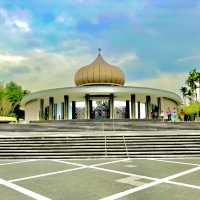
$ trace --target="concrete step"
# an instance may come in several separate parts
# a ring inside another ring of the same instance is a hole
[[[19,141],[23,140],[27,141],[32,140],[36,141],[38,140],[53,141],[72,140],[78,140],[82,141],[87,140],[93,140],[98,139],[96,140],[101,140],[105,138],[111,140],[119,140],[123,138],[123,136],[78,136],[75,137],[71,136],[63,136],[59,137],[55,136],[49,137],[43,136],[45,137],[32,137],[26,136],[28,137],[0,137],[0,141],[2,141],[7,140],[5,141],[19,140]],[[193,134],[187,135],[175,135],[169,134],[171,135],[137,135],[129,136],[125,135],[124,137],[127,139],[143,140],[154,139],[189,139],[187,138],[196,139],[200,139],[200,135]]]
[[[179,151],[181,152],[173,151],[162,151],[144,152],[130,152],[128,153],[119,151],[118,153],[117,151],[115,152],[77,152],[70,152],[66,153],[64,152],[60,152],[59,154],[56,152],[39,152],[41,153],[35,152],[14,152],[11,154],[12,153],[2,152],[0,155],[0,157],[9,156],[29,156],[30,158],[34,156],[47,156],[45,157],[52,156],[88,156],[92,156],[103,155],[101,156],[110,155],[125,155],[132,156],[136,155],[140,156],[157,155],[164,155],[162,156],[169,155],[196,155],[200,155],[200,152],[198,151],[190,151],[192,152],[184,151]]]
[[[46,144],[48,145],[39,145],[19,146],[15,146],[11,144],[11,145],[4,146],[0,146],[0,150],[9,149],[17,149],[15,150],[22,149],[58,149],[81,149],[79,150],[85,149],[89,149],[87,148],[94,149],[105,149],[105,144],[104,144],[101,146],[90,146],[92,147],[84,146],[71,146],[57,145],[53,145],[53,146]],[[141,151],[144,147],[145,149],[152,148],[178,148],[176,149],[183,148],[200,148],[200,144],[191,144],[187,145],[187,144],[185,145],[148,145],[144,146],[140,145],[127,145],[127,148],[130,149],[134,148],[135,149],[141,149]],[[113,149],[120,148],[124,148],[124,145],[120,146],[110,146],[106,145],[107,148],[111,148]]]
[[[114,141],[114,142],[123,140],[123,138],[108,138],[103,137],[99,139],[94,138],[88,139],[73,139],[69,138],[63,139],[43,139],[45,138],[37,139],[1,139],[0,137],[0,142],[35,142],[39,141],[40,142],[66,142],[64,141],[71,142],[101,142],[105,140],[106,138],[106,140],[111,142]],[[159,138],[130,138],[124,137],[125,140],[128,141],[163,141],[170,141],[181,140],[185,141],[190,140],[196,140],[200,141],[200,137],[183,137]]]
[[[104,138],[100,140],[95,139],[89,140],[73,140],[69,139],[63,140],[43,140],[45,139],[37,140],[0,140],[0,144],[3,143],[32,143],[41,142],[39,143],[46,142],[53,143],[57,142],[62,143],[62,142],[73,143],[94,143],[94,142],[98,143],[106,141],[112,143],[121,142],[124,140],[122,139],[106,139]],[[126,142],[158,142],[156,141],[162,142],[185,141],[199,141],[200,143],[200,138],[182,138],[166,139],[159,139],[161,138],[155,139],[136,139],[130,139],[124,138]]]
[[[188,154],[183,154],[181,155],[138,155],[130,156],[132,155],[127,156],[121,155],[122,156],[118,155],[100,156],[102,155],[94,156],[58,156],[60,155],[54,156],[45,156],[47,155],[41,156],[32,156],[31,158],[34,159],[77,159],[102,159],[107,158],[111,159],[118,158],[124,159],[122,158],[141,158],[139,159],[146,158],[164,158],[188,158]],[[6,159],[4,160],[11,159],[30,159],[30,157],[31,156],[3,156],[5,157],[0,157],[0,159]],[[192,156],[194,158],[199,158],[200,156],[200,154],[197,154]]]
[[[102,158],[107,157],[112,158],[141,157],[169,157],[200,156],[200,135],[191,135],[187,134],[178,136],[177,134],[173,136],[167,133],[163,136],[152,135],[130,136],[125,136],[121,135],[117,136],[70,136],[65,137],[61,136],[45,137],[24,137],[20,138],[16,137],[9,138],[0,138],[0,158],[10,159],[13,158],[23,158],[21,159],[30,158],[60,158],[64,159],[73,158]]]
[[[88,148],[95,147],[93,148],[104,147],[105,145],[108,147],[117,147],[124,146],[124,143],[117,144],[113,143],[112,144],[106,143],[101,143],[87,144],[89,143],[83,144],[70,144],[64,143],[60,144],[54,143],[55,144],[45,143],[36,143],[38,144],[30,143],[29,144],[23,143],[24,144],[18,143],[7,143],[5,144],[0,144],[0,148],[13,147],[17,147],[15,148],[22,147],[36,147],[40,148],[45,147],[50,147],[52,148],[57,147],[61,147],[78,148],[82,148],[86,147]],[[170,147],[174,146],[178,147],[179,146],[198,146],[200,145],[199,141],[198,143],[192,142],[179,142],[163,143],[157,142],[158,143],[153,142],[155,143],[127,143],[125,144],[129,147],[146,147],[163,146]]]

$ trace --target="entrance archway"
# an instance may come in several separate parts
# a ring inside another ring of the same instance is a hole
[[[87,119],[108,119],[113,118],[113,95],[86,95],[85,99],[86,103],[86,111]]]
[[[109,100],[105,100],[105,99],[103,100],[97,100],[92,102],[92,113],[93,119],[106,119],[110,118]]]

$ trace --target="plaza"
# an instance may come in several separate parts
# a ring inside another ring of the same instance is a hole
[[[66,160],[0,160],[0,190],[2,199],[17,200],[15,199],[26,200],[30,199],[43,200],[56,200],[67,199],[72,200],[76,199],[89,200],[113,200],[117,199],[130,200],[134,199],[145,200],[158,200],[161,198],[165,200],[198,200],[200,193],[200,184],[199,180],[200,160],[196,158],[184,159],[110,159]]]

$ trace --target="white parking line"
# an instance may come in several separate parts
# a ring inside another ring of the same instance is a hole
[[[118,160],[107,162],[102,163],[93,165],[87,165],[71,162],[59,160],[50,160],[52,161],[61,163],[74,165],[78,167],[76,168],[70,169],[59,171],[47,173],[35,175],[33,176],[25,177],[9,180],[9,182],[15,182],[27,180],[32,179],[48,176],[63,173],[74,171],[80,170],[86,168],[92,168],[98,170],[110,172],[115,173],[121,174],[129,176],[136,176],[142,178],[144,178],[152,180],[157,180],[157,179],[149,177],[139,175],[123,172],[112,170],[101,168],[96,167],[96,166],[108,164],[119,162],[121,162],[129,159],[121,159],[123,160]]]
[[[23,181],[25,180],[38,178],[47,176],[59,174],[69,172],[75,171],[86,168],[88,167],[86,165],[85,167],[83,166],[81,167],[70,169],[59,171],[47,173],[41,174],[36,175],[22,178],[14,179],[7,181],[10,182],[14,182]]]
[[[53,160],[51,161],[62,163],[69,164],[77,166],[86,166],[91,167],[102,166],[103,165],[116,163],[121,162],[128,160],[129,160],[129,158],[125,158],[125,159],[116,160],[102,163],[95,164],[91,165],[87,165],[73,162],[72,160],[72,162],[60,160]]]
[[[196,167],[191,169],[172,175],[158,180],[156,180],[150,183],[145,184],[141,186],[134,188],[121,192],[115,194],[104,198],[99,199],[102,200],[115,200],[136,192],[149,188],[171,180],[187,174],[189,174],[196,171],[200,170],[200,167]]]
[[[87,165],[76,163],[67,161],[59,160],[50,160],[52,161],[60,163],[68,164],[80,167],[86,167]]]
[[[29,162],[38,161],[40,160],[32,159],[32,160],[28,160],[18,161],[5,163],[1,163],[0,166],[8,165],[17,164]]]
[[[188,187],[194,189],[199,189],[200,191],[200,186],[193,185],[185,183],[178,182],[170,181],[166,181],[166,183],[168,183],[181,186]]]
[[[188,165],[195,166],[200,166],[200,164],[191,163],[176,161],[167,160],[157,159],[149,159],[151,160],[163,162],[169,163],[180,164]]]
[[[28,196],[36,200],[52,200],[48,198],[32,191],[30,190],[17,185],[9,182],[3,179],[0,179],[0,184],[1,184],[18,192],[22,193],[27,196]]]
[[[98,170],[102,171],[106,171],[107,172],[119,174],[127,176],[135,176],[139,178],[142,178],[150,180],[159,180],[159,179],[151,177],[140,175],[135,174],[126,172],[119,171],[117,170],[113,170],[100,167],[90,166],[89,167],[89,168]]]
[[[160,179],[141,175],[134,174],[132,173],[124,172],[116,170],[108,169],[101,167],[97,167],[99,166],[118,162],[122,162],[131,159],[125,158],[127,159],[123,159],[112,161],[96,164],[90,165],[86,165],[67,161],[59,160],[50,160],[52,161],[61,163],[74,165],[78,167],[76,168],[53,172],[42,174],[21,178],[10,180],[7,182],[15,182],[32,179],[58,174],[73,171],[75,171],[87,168],[94,169],[107,172],[119,174],[127,176],[134,176],[150,180],[153,180],[153,182],[145,184],[136,188],[133,188],[129,190],[122,192],[115,194],[117,195],[112,195],[101,200],[112,200],[120,198],[129,194],[135,193],[136,192],[153,186],[162,183],[166,183],[173,184],[196,189],[200,189],[200,187],[198,186],[182,183],[173,181],[169,181],[180,176],[187,175],[185,174],[191,173],[200,169],[200,166],[195,168],[190,169],[180,173]]]
[[[102,163],[100,163],[92,165],[90,165],[94,167],[98,166],[107,165],[108,164],[112,164],[125,161],[129,160],[129,158],[125,158],[125,159],[116,160]]]

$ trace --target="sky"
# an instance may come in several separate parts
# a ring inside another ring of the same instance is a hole
[[[179,93],[180,87],[184,85],[186,75],[193,68],[199,69],[200,57],[200,0],[98,0],[4,0],[0,0],[0,81],[5,83],[9,81],[14,81],[31,91],[35,91],[43,89],[74,86],[74,74],[79,68],[92,62],[97,55],[98,48],[101,48],[103,57],[111,64],[119,66],[124,72],[126,79],[126,85],[152,87],[170,90]]]

